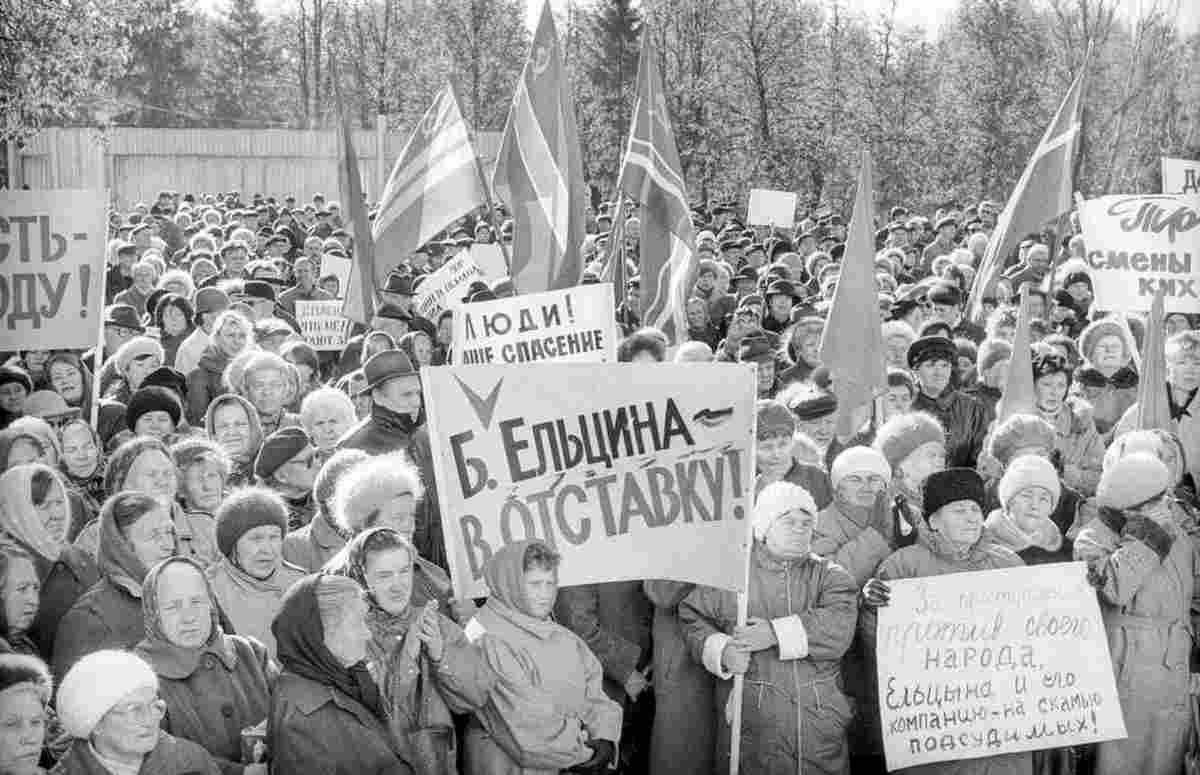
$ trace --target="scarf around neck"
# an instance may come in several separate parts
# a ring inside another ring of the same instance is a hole
[[[236,653],[221,629],[219,621],[218,604],[204,570],[193,560],[183,557],[173,557],[158,564],[147,573],[143,586],[142,603],[145,637],[135,648],[136,653],[149,663],[156,674],[165,678],[179,680],[185,679],[195,672],[205,654],[213,654],[231,670],[236,662]],[[211,627],[209,637],[202,647],[190,648],[176,645],[169,640],[162,626],[158,587],[160,578],[165,569],[172,564],[182,564],[192,567],[204,581],[210,604]]]

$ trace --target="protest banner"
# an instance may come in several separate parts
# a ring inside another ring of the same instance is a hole
[[[1181,194],[1200,195],[1200,160],[1191,160],[1163,157],[1161,161],[1163,194]]]
[[[789,228],[794,225],[794,221],[797,196],[794,192],[759,189],[752,189],[749,197],[747,221],[748,225],[761,225],[785,227]]]
[[[342,314],[342,302],[337,300],[323,300],[319,301],[297,300],[295,316],[305,340],[317,351],[342,351],[348,338],[351,321]]]
[[[346,295],[351,271],[351,260],[340,256],[324,255],[321,259],[321,277],[332,275],[338,278],[338,289],[337,298],[344,299]]]
[[[496,243],[476,243],[470,247],[470,256],[485,277],[493,281],[509,276],[509,268],[502,247]]]
[[[477,597],[487,594],[482,572],[487,561],[501,546],[534,537],[548,541],[563,557],[559,579],[563,586],[643,578],[671,579],[739,590],[745,587],[754,458],[755,370],[750,364],[533,364],[517,366],[480,365],[422,368],[422,382],[448,558],[456,597]]]
[[[414,300],[415,313],[428,320],[436,321],[438,315],[445,309],[454,309],[460,304],[468,286],[474,281],[483,279],[483,274],[467,252],[457,255],[432,274],[428,275],[418,288]]]
[[[455,310],[453,321],[454,365],[498,363],[505,364],[547,361],[593,363],[615,362],[617,339],[613,285],[607,283],[589,285],[464,305]]]
[[[0,306],[0,350],[89,348],[96,344],[100,335],[105,289],[108,193],[102,190],[0,190]]]
[[[1104,197],[1085,201],[1078,207],[1095,297],[1094,308],[1130,312],[1147,312],[1159,288],[1165,288],[1165,313],[1200,313],[1200,265],[1200,195],[1125,195]]]
[[[1063,563],[890,581],[890,603],[879,609],[876,636],[879,698],[885,754],[889,771],[933,762],[968,759],[1126,738],[1126,733],[1095,589],[1088,584],[1084,563]]]

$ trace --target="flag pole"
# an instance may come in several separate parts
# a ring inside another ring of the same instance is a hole
[[[485,175],[479,155],[474,147],[471,148],[476,173],[483,193],[489,218],[493,224],[496,224],[496,211],[491,188]],[[508,272],[509,278],[513,285],[515,291],[517,291],[516,282],[512,272],[512,262],[508,248],[504,242],[498,225],[494,225],[493,229],[496,239],[496,243],[500,248]],[[449,86],[451,96],[457,105],[457,96],[452,86]],[[516,225],[514,219],[514,230]]]

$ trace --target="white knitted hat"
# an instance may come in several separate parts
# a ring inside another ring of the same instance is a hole
[[[1022,455],[1012,460],[998,484],[998,494],[1001,504],[1007,504],[1011,498],[1021,491],[1030,487],[1043,487],[1050,493],[1056,505],[1061,495],[1061,485],[1056,471],[1050,461],[1038,455]]]
[[[818,512],[815,502],[807,490],[800,486],[786,481],[778,481],[767,485],[757,495],[753,510],[753,531],[755,538],[762,540],[774,522],[792,509],[801,509],[816,516]]]
[[[132,692],[147,687],[158,688],[157,677],[149,665],[133,653],[116,650],[101,650],[84,656],[67,673],[58,689],[57,700],[58,715],[66,732],[73,738],[87,739],[105,714]]]
[[[854,446],[846,449],[835,458],[830,470],[830,474],[832,485],[836,489],[842,478],[852,473],[865,472],[877,474],[887,482],[891,479],[892,469],[884,455],[874,448],[865,446]]]

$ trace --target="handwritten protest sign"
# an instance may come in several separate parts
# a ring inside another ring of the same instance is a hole
[[[1131,196],[1108,196],[1085,201],[1079,207],[1080,219],[1087,251],[1086,260],[1090,266],[1097,309],[1125,311],[1147,311],[1160,286],[1165,289],[1165,312],[1200,313],[1200,199],[1200,195],[1135,195]]]
[[[476,243],[470,247],[470,254],[472,259],[486,277],[492,280],[497,280],[509,276],[509,269],[500,245],[495,243]]]
[[[456,596],[477,597],[487,593],[482,568],[501,546],[535,536],[548,541],[563,555],[560,583],[566,585],[644,578],[673,579],[732,589],[743,588],[752,492],[755,375],[749,364],[531,364],[516,366],[448,366],[421,370],[451,573]]]
[[[879,701],[888,770],[941,761],[966,759],[1124,738],[1126,734],[1105,634],[1094,589],[1087,583],[1084,563],[1065,563],[892,581],[890,603],[878,610],[877,642]]]
[[[794,192],[759,189],[752,189],[749,198],[747,221],[748,225],[771,225],[783,227],[791,227],[794,223],[794,219],[797,197]]]
[[[414,301],[416,313],[428,320],[435,320],[444,309],[453,309],[460,304],[467,288],[475,280],[483,279],[483,274],[473,261],[469,253],[464,252],[457,255],[425,279],[419,286]]]
[[[342,302],[337,300],[315,301],[297,300],[296,305],[296,318],[305,339],[316,351],[341,351],[347,342],[350,322],[342,313]]]
[[[540,361],[577,362],[615,362],[617,338],[612,284],[604,283],[464,305],[455,310],[453,322],[454,359],[455,365],[493,363],[507,364]]]
[[[1161,161],[1163,186],[1163,193],[1170,194],[1181,194],[1200,195],[1200,160],[1191,160],[1163,157]]]
[[[0,191],[0,350],[24,349],[33,346],[43,349],[88,348],[97,343],[104,304],[107,191],[97,190]]]

